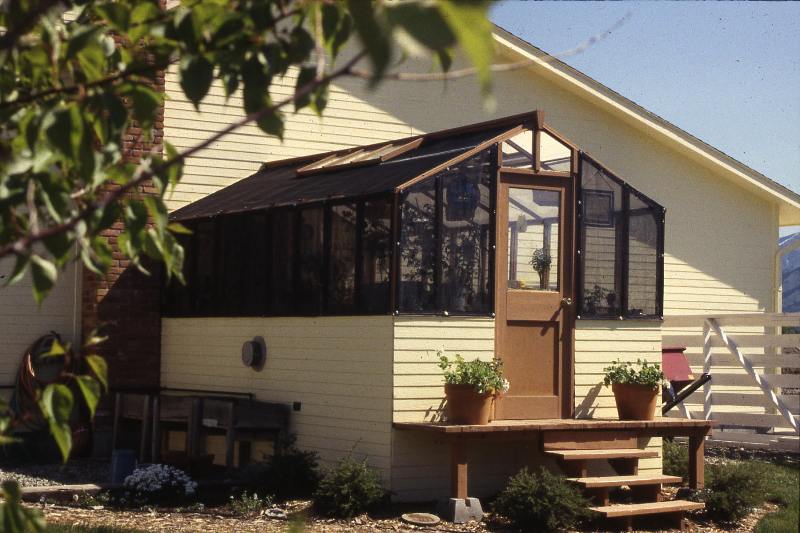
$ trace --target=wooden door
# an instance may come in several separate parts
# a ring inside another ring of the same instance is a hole
[[[496,311],[496,352],[502,363],[511,389],[496,402],[495,419],[530,419],[571,417],[571,377],[572,321],[573,199],[571,178],[500,173],[497,190]]]

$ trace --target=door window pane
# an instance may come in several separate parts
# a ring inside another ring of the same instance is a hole
[[[391,221],[392,205],[387,199],[364,201],[364,218],[362,238],[362,248],[360,300],[360,311],[366,313],[385,313],[389,307],[389,299],[390,279],[389,274],[391,262]]]
[[[561,212],[561,191],[521,188],[509,188],[508,217],[508,288],[513,289],[559,291],[560,228]]]
[[[436,307],[435,294],[434,290],[436,250],[437,241],[435,233],[435,215],[436,179],[428,179],[410,187],[403,195],[401,206],[402,223],[400,241],[400,308],[405,311],[434,311]]]
[[[490,159],[491,153],[487,151],[477,155],[441,174],[443,193],[442,250],[442,277],[439,294],[440,308],[452,313],[477,313],[489,311],[489,248],[491,185]]]
[[[331,206],[330,253],[330,259],[328,289],[328,311],[335,314],[341,314],[353,311],[355,300],[355,267],[356,245],[356,206],[352,204]]]

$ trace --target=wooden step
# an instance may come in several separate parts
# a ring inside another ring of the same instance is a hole
[[[572,478],[568,478],[568,480],[579,484],[588,489],[599,488],[629,486],[656,485],[659,484],[674,484],[682,482],[682,478],[677,476],[661,475],[626,475],[622,476],[590,477]]]
[[[658,451],[643,450],[642,449],[608,449],[586,450],[545,450],[546,455],[555,456],[565,461],[593,460],[594,459],[621,459],[644,458],[651,458],[658,457]]]
[[[623,504],[616,504],[589,508],[594,511],[602,514],[607,518],[620,518],[659,514],[674,513],[703,509],[705,505],[699,502],[694,502],[683,500],[673,500],[668,501],[649,503]]]

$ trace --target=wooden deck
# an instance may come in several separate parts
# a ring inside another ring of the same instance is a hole
[[[394,429],[420,431],[451,435],[460,434],[484,434],[510,432],[534,432],[602,430],[609,431],[633,431],[638,433],[655,434],[659,436],[684,435],[697,431],[710,430],[714,425],[714,421],[663,418],[651,421],[624,421],[612,419],[551,419],[529,420],[505,420],[493,421],[486,425],[454,425],[441,422],[399,422],[393,424]]]
[[[534,434],[542,434],[542,453],[559,456],[559,461],[570,476],[582,478],[587,476],[587,461],[603,459],[617,465],[627,475],[637,475],[639,458],[653,456],[653,452],[636,449],[636,439],[642,437],[689,436],[689,485],[694,489],[702,488],[704,483],[704,441],[715,425],[715,421],[659,418],[651,421],[624,421],[608,419],[551,419],[529,420],[498,420],[485,425],[454,425],[441,422],[400,422],[392,424],[396,430],[422,432],[441,436],[450,449],[451,497],[458,499],[468,498],[468,463],[465,449],[472,440],[489,438],[506,439],[525,439]],[[619,449],[628,445],[630,449]]]

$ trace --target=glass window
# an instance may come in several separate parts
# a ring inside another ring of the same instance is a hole
[[[241,227],[243,241],[245,245],[242,250],[242,277],[243,281],[241,314],[247,316],[258,316],[266,313],[266,301],[270,262],[267,257],[268,247],[269,242],[267,228],[267,215],[263,212],[257,212],[243,215],[247,222]]]
[[[390,274],[391,260],[391,223],[392,205],[389,200],[379,199],[364,201],[363,208],[362,251],[360,281],[360,311],[364,313],[385,313],[389,308]]]
[[[621,312],[623,241],[621,234],[624,225],[623,212],[623,190],[620,184],[600,169],[586,162],[583,169],[582,194],[582,219],[584,231],[581,236],[583,287],[583,308],[585,314],[597,316],[619,316]]]
[[[436,219],[435,201],[436,197],[436,180],[432,178],[411,186],[402,194],[401,211],[400,259],[400,308],[405,311],[436,311],[436,305],[434,288],[437,250]]]
[[[502,166],[516,168],[525,168],[532,169],[534,161],[533,154],[534,136],[532,130],[526,130],[507,140],[502,143]]]
[[[541,131],[540,136],[539,149],[541,169],[545,171],[556,171],[571,172],[571,158],[572,152],[570,148],[559,141],[545,131]]]
[[[659,205],[643,196],[587,158],[582,156],[579,260],[580,264],[579,289],[582,293],[579,315],[587,317],[633,317],[658,316],[661,312],[660,269],[664,267],[660,249],[660,236],[663,231],[663,210]]]
[[[442,272],[439,296],[439,307],[452,313],[477,313],[490,311],[489,286],[491,282],[489,270],[489,249],[491,225],[490,211],[491,193],[491,163],[489,159],[491,152],[486,151],[459,164],[440,175],[443,191],[443,220],[441,225],[442,243]]]
[[[652,316],[660,313],[657,306],[658,259],[659,261],[658,238],[659,214],[654,207],[649,206],[635,195],[630,195],[630,209],[628,247],[628,284],[627,315],[632,316]]]
[[[234,215],[218,218],[217,223],[220,232],[217,247],[216,256],[221,265],[216,284],[218,304],[217,308],[221,316],[235,316],[240,313],[242,304],[242,293],[243,271],[246,240],[243,235],[246,227],[245,217]]]
[[[194,307],[200,315],[210,315],[214,310],[215,260],[215,225],[213,221],[203,220],[198,223],[196,229],[196,290],[195,294],[196,302]]]
[[[329,312],[336,314],[348,313],[354,311],[355,297],[356,232],[356,204],[346,204],[331,206],[330,249],[330,255],[327,308]]]
[[[300,314],[317,314],[321,311],[322,297],[322,287],[324,220],[324,211],[322,207],[304,209],[300,211],[299,260],[299,278],[295,298],[295,304]]]
[[[556,190],[521,188],[509,188],[508,219],[509,223],[508,240],[508,287],[511,289],[559,291],[560,224],[561,214],[561,192]]]
[[[295,243],[297,211],[288,209],[274,210],[270,215],[270,247],[268,255],[270,265],[269,278],[269,314],[278,315],[290,314],[294,311],[293,307],[294,297],[294,275]]]

